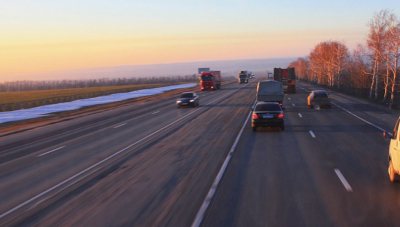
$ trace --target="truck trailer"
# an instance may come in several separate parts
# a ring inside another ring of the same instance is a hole
[[[291,68],[284,69],[278,68],[274,68],[274,80],[282,82],[284,89],[288,93],[296,93],[296,83],[295,68],[291,67]]]
[[[199,77],[200,83],[200,87],[202,91],[207,90],[211,90],[220,89],[221,85],[221,80],[222,82],[221,75],[221,71],[208,71],[206,72],[201,72],[201,74]]]
[[[284,97],[283,85],[282,82],[277,81],[273,80],[264,80],[266,81],[262,81],[258,82],[257,89],[256,98],[258,102],[262,101],[267,102],[277,102],[282,106],[283,101]]]

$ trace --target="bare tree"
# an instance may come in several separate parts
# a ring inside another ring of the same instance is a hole
[[[309,66],[310,64],[308,59],[307,57],[305,58],[299,58],[295,61],[290,63],[288,67],[294,67],[296,71],[296,74],[299,79],[307,80],[310,81],[310,77]]]
[[[370,51],[370,58],[371,62],[373,62],[372,66],[373,76],[371,84],[369,97],[372,98],[373,91],[375,91],[375,99],[379,98],[378,97],[379,75],[380,64],[381,65],[384,53],[386,31],[388,24],[388,10],[383,10],[378,13],[374,15],[373,19],[368,24],[370,29],[367,40],[367,46]]]
[[[322,42],[316,46],[310,54],[310,67],[311,73],[315,75],[318,79],[319,83],[333,87],[336,85],[339,89],[340,83],[340,75],[342,71],[346,68],[347,61],[349,56],[347,47],[343,43],[335,41],[328,41],[326,42]]]
[[[399,52],[400,46],[400,23],[396,16],[394,14],[390,14],[389,17],[388,30],[387,34],[388,44],[388,53],[386,61],[388,62],[387,64],[388,68],[388,72],[390,71],[393,76],[392,80],[391,81],[392,86],[391,89],[391,95],[389,107],[390,109],[392,106],[395,95],[396,89],[396,85],[398,70],[398,66],[400,54]]]
[[[365,93],[369,88],[370,83],[372,74],[365,69],[369,69],[368,63],[366,60],[365,55],[365,51],[366,53],[365,47],[360,44],[359,43],[354,51],[353,49],[353,53],[349,59],[349,65],[348,65],[350,75],[347,81],[349,87],[352,88],[352,92],[354,93],[363,96],[368,94],[366,93]]]
[[[335,70],[336,78],[337,82],[336,82],[338,90],[340,87],[341,82],[340,80],[340,76],[343,71],[347,68],[348,68],[349,55],[347,46],[342,42],[333,42],[332,44],[333,58],[334,56],[332,63]]]

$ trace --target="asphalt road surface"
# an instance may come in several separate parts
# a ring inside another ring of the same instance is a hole
[[[140,104],[123,107],[2,137],[0,144],[0,226],[228,226],[399,226],[400,194],[400,185],[389,182],[387,171],[388,142],[382,139],[382,130],[392,130],[399,112],[384,109],[344,95],[331,93],[333,105],[331,109],[317,108],[311,109],[306,106],[307,91],[317,88],[306,84],[299,84],[296,94],[284,95],[285,131],[275,128],[259,128],[254,133],[248,120],[250,109],[255,102],[256,80],[250,80],[249,84],[229,83],[216,91],[200,92],[200,106],[195,108],[175,108],[173,96]],[[225,163],[226,168],[216,186],[212,184]],[[210,188],[216,189],[210,198]]]

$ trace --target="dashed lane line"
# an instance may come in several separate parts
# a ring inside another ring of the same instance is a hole
[[[117,126],[113,127],[115,128],[118,128],[123,126],[127,124],[128,123],[124,123],[122,124],[121,124]]]
[[[65,147],[66,146],[63,146],[52,150],[39,155],[36,157],[39,157],[49,154],[53,152],[61,149]]]
[[[334,170],[340,180],[344,186],[347,191],[349,192],[353,192],[352,188],[343,175],[339,169],[336,169]]]
[[[1,214],[0,215],[0,219],[5,217],[19,209],[30,204],[35,201],[36,201],[49,193],[66,185],[71,185],[75,183],[77,178],[83,175],[92,171],[97,167],[118,155],[122,153],[136,145],[142,142],[166,129],[199,111],[213,103],[223,99],[236,92],[237,91],[232,91],[222,96],[217,98],[203,106],[202,106],[195,110],[174,121],[150,134],[135,142],[120,150],[98,162],[92,165],[61,182],[50,188],[42,192],[9,210]],[[52,150],[51,152],[58,150],[66,146]],[[50,152],[45,152],[48,153]]]

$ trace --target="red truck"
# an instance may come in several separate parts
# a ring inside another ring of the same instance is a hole
[[[201,72],[201,74],[199,78],[200,82],[200,86],[202,91],[207,90],[211,90],[220,89],[221,83],[221,71],[209,71],[205,72]]]
[[[274,80],[282,82],[285,90],[288,92],[286,93],[296,93],[296,83],[295,68],[292,67],[292,68],[283,69],[279,68],[274,68]]]

